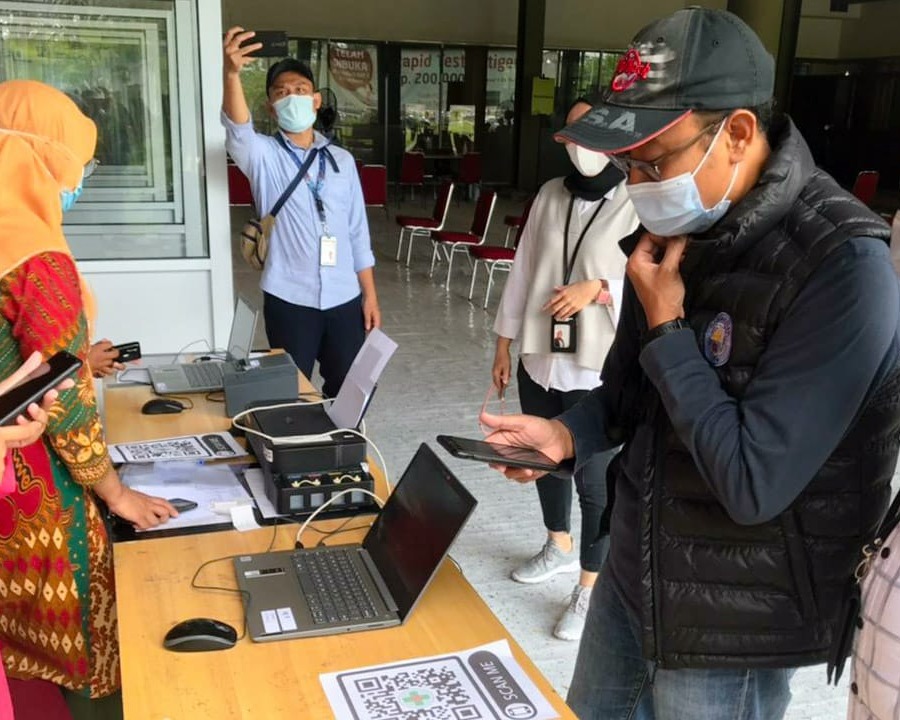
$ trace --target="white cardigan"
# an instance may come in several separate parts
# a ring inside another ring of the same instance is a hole
[[[626,259],[617,242],[638,227],[638,219],[622,182],[611,191],[584,239],[572,272],[570,283],[591,279],[607,279],[612,290],[615,313],[610,313],[608,307],[591,303],[578,314],[578,348],[575,354],[550,353],[550,315],[540,309],[553,294],[555,287],[563,284],[563,239],[571,195],[565,188],[562,177],[547,182],[538,192],[522,235],[514,263],[505,287],[494,326],[494,332],[503,337],[522,340],[520,351],[529,374],[539,384],[561,390],[588,389],[598,384],[598,375],[615,334],[615,322],[620,304]],[[557,387],[547,363],[578,365],[562,375],[579,376],[578,387]],[[569,250],[570,258],[583,227],[589,220],[594,211],[579,213],[577,200],[570,225]],[[545,383],[532,372],[532,368],[552,381]],[[537,369],[535,361],[542,363],[545,367]]]

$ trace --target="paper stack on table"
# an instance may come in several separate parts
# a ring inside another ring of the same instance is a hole
[[[228,523],[232,521],[232,509],[252,508],[252,501],[231,466],[222,464],[209,465],[193,462],[168,462],[152,464],[132,464],[122,467],[120,474],[123,482],[132,489],[151,495],[167,499],[178,498],[198,502],[198,508],[183,512],[179,516],[146,532]]]

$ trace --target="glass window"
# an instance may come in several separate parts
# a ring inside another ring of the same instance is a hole
[[[489,49],[487,57],[485,120],[488,131],[493,131],[500,127],[513,125],[515,114],[514,109],[515,97],[516,62],[516,49]],[[545,77],[556,77],[555,66],[551,74],[543,73]]]
[[[197,18],[191,0],[133,0],[126,2],[72,0],[0,2],[0,80],[31,77],[54,86],[69,94],[98,125],[98,170],[85,181],[83,195],[73,210],[66,214],[66,233],[75,256],[80,259],[202,257],[208,254],[205,223],[198,67],[195,43]]]
[[[441,54],[439,49],[417,48],[401,48],[400,94],[401,110],[401,119],[404,129],[405,150],[419,149],[424,151],[436,148],[439,140],[439,117],[441,113],[441,93],[440,70]]]
[[[323,106],[331,106],[337,110],[338,118],[336,129],[336,137],[355,157],[364,162],[377,162],[377,149],[382,131],[379,119],[379,78],[377,45],[328,41],[313,42],[313,49],[311,66],[317,79],[317,87],[323,98]]]

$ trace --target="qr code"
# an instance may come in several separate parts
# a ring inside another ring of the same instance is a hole
[[[473,680],[458,658],[450,657],[352,673],[343,673],[338,676],[338,681],[352,712],[352,720],[494,720],[497,716],[487,703]]]
[[[149,443],[138,443],[130,444],[123,448],[123,452],[130,461],[144,461],[188,457],[195,457],[199,454],[205,455],[209,454],[192,438],[180,438],[165,441]]]

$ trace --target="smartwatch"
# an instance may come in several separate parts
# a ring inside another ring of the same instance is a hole
[[[683,318],[677,318],[663,323],[662,323],[648,330],[644,335],[642,339],[642,347],[646,347],[650,342],[663,336],[684,329],[688,329],[692,326]]]

